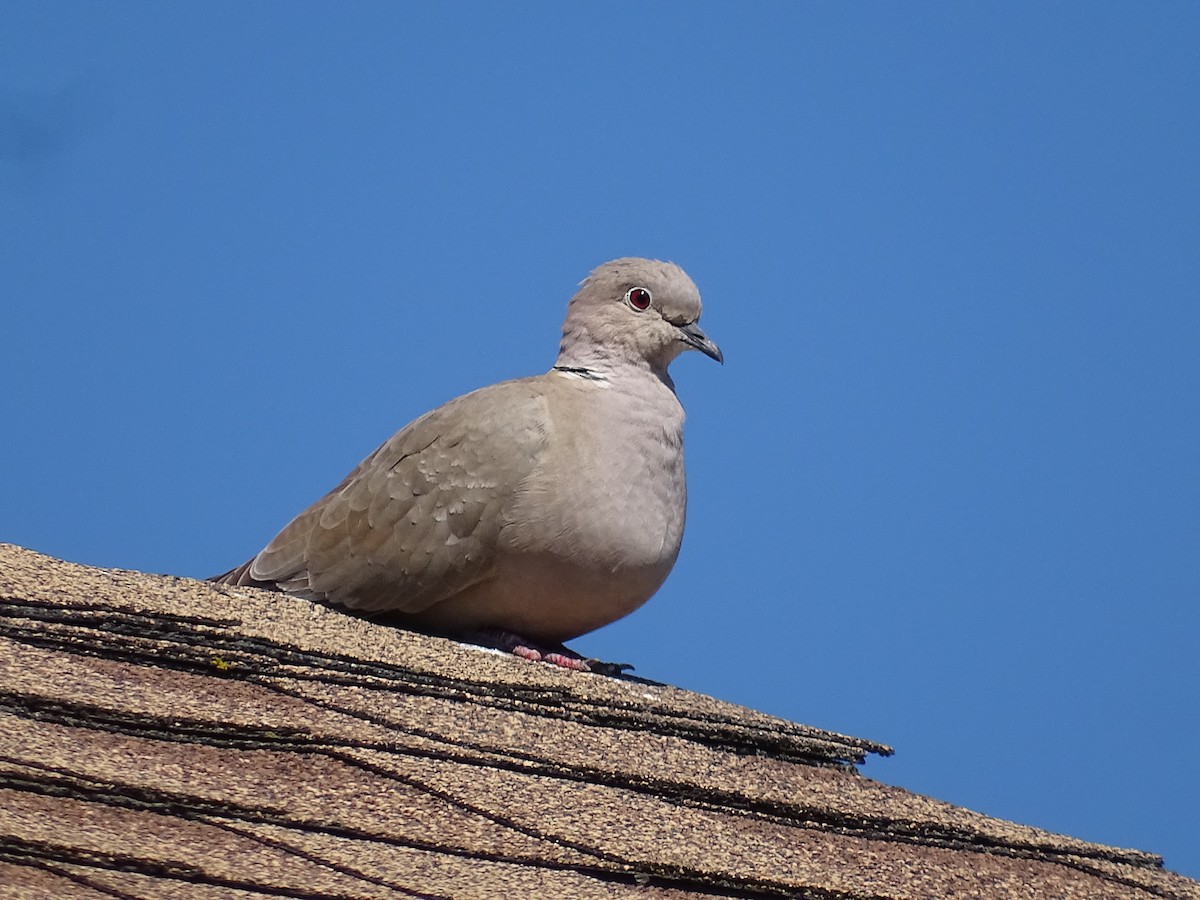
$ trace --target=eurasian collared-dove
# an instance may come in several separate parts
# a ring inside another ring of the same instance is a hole
[[[457,398],[410,423],[359,464],[338,486],[295,518],[257,556],[213,581],[269,588],[332,603],[439,633],[484,638],[521,655],[575,668],[587,668],[560,643],[618,619],[645,603],[664,581],[676,560],[684,527],[686,495],[682,441],[684,414],[666,368],[684,350],[697,349],[721,363],[722,352],[698,327],[702,300],[692,280],[674,263],[624,257],[596,268],[569,301],[558,358],[548,373],[499,383]]]

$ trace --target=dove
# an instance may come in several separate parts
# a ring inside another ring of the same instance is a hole
[[[410,628],[503,648],[525,658],[582,670],[592,667],[563,643],[616,620],[643,605],[663,584],[678,557],[684,530],[686,503],[682,408],[667,368],[683,351],[696,350],[723,364],[722,350],[700,329],[701,296],[691,278],[675,263],[624,257],[596,267],[569,300],[556,362],[546,374],[500,382],[458,397],[407,424],[353,469],[337,486],[298,515],[252,559],[211,581],[282,591]]]

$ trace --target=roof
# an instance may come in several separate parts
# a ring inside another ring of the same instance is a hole
[[[985,816],[863,777],[855,766],[869,754],[891,752],[879,744],[789,722],[678,688],[567,671],[376,624],[291,597],[176,578],[74,565],[9,545],[0,545],[0,896],[129,897],[480,898],[544,892],[575,898],[807,897],[812,898],[1200,898],[1200,884],[1164,870],[1155,855],[1093,844]]]

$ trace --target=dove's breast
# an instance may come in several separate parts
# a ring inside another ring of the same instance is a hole
[[[682,441],[683,411],[673,391],[657,379],[649,375],[607,382],[566,383],[547,398],[551,450],[523,485],[512,511],[514,523],[505,542],[515,550],[532,547],[551,551],[600,572],[619,574],[622,570],[663,567],[663,578],[674,562],[682,537],[686,505],[686,488]]]
[[[640,379],[605,383],[569,380],[547,386],[546,407],[547,450],[513,498],[499,536],[496,570],[489,580],[427,612],[452,624],[482,618],[489,624],[542,640],[564,641],[613,621],[642,605],[664,582],[678,555],[684,527],[686,496],[682,443],[683,410],[671,389],[650,375]]]

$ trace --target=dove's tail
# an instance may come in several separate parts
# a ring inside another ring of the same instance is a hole
[[[210,577],[204,580],[215,583],[238,586],[249,586],[273,590],[280,590],[275,582],[262,582],[251,577],[250,570],[254,557],[240,565],[222,574]]]

